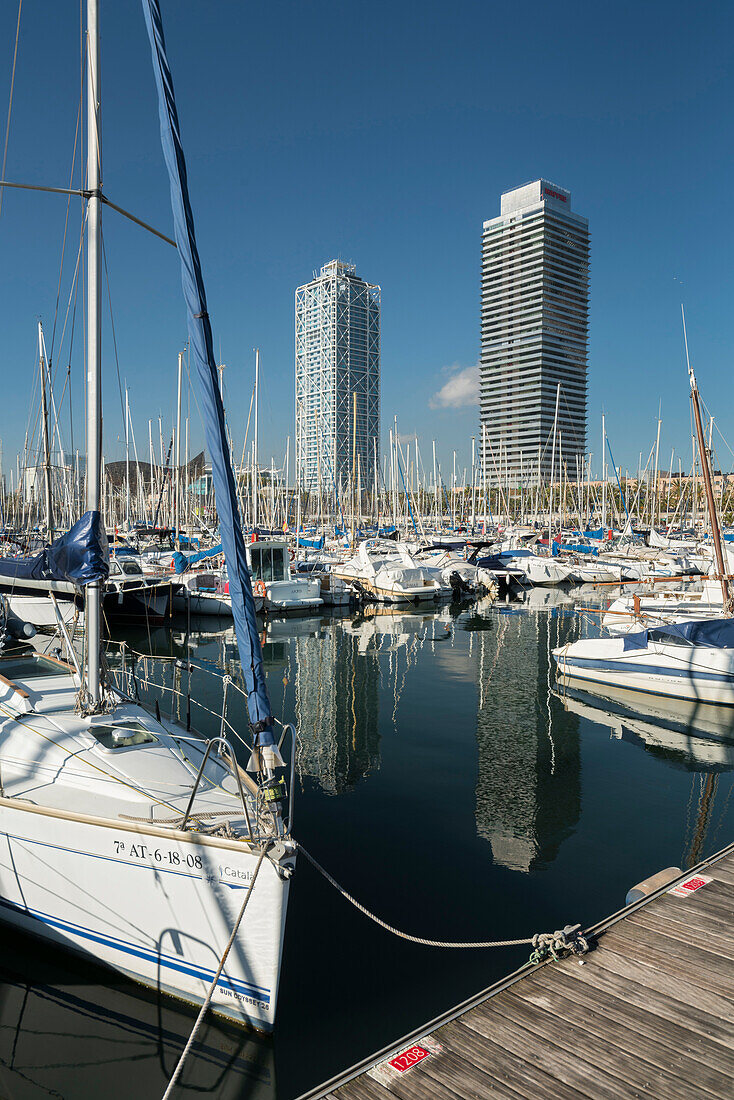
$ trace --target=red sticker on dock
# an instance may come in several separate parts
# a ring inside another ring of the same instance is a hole
[[[668,892],[672,895],[678,897],[686,897],[712,881],[712,877],[699,874],[697,874],[671,888]]]
[[[429,1034],[421,1038],[419,1042],[408,1047],[367,1071],[368,1076],[383,1085],[387,1086],[399,1079],[402,1074],[416,1066],[430,1056],[441,1052],[442,1046]]]
[[[430,1052],[423,1047],[416,1045],[401,1053],[389,1060],[389,1064],[402,1073],[411,1068],[420,1061],[429,1056]]]

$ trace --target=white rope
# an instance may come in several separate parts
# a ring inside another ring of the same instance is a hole
[[[545,935],[539,935],[518,939],[477,942],[454,942],[436,941],[415,936],[401,931],[385,922],[370,911],[345,890],[316,860],[299,842],[298,849],[319,873],[348,901],[372,921],[399,938],[425,946],[458,949],[466,948],[470,949],[530,945],[538,946]]]
[[[260,869],[267,852],[267,846],[264,846],[261,853],[228,942],[222,955],[220,962],[188,1040],[184,1048],[164,1094],[161,1100],[168,1100],[171,1095],[202,1024],[228,956],[236,936]]]

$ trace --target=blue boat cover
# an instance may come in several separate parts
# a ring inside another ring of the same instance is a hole
[[[172,77],[167,58],[159,0],[141,0],[151,46],[154,74],[158,94],[161,143],[169,178],[175,235],[181,266],[183,290],[187,308],[191,355],[199,385],[199,400],[207,447],[211,459],[213,480],[223,548],[227,566],[234,624],[240,659],[248,697],[248,713],[256,747],[274,746],[272,710],[268,694],[255,608],[246,556],[213,346],[212,334],[188,188],[186,164],[181,139]]]
[[[583,543],[573,544],[563,543],[560,548],[564,552],[587,554],[593,556],[598,556],[599,552],[599,549]]]
[[[650,628],[644,631],[624,635],[624,651],[638,648],[644,648],[652,641],[677,645],[701,646],[711,648],[734,649],[734,618],[723,618],[694,620]]]
[[[185,555],[179,551],[175,551],[172,556],[175,573],[179,574],[185,572],[191,565],[218,555],[222,553],[223,548],[221,543],[216,546],[206,550],[191,554]]]
[[[107,579],[109,573],[108,541],[99,511],[87,511],[70,530],[33,557],[0,558],[0,576],[21,580],[50,580],[71,582],[79,587],[83,587],[94,581]]]

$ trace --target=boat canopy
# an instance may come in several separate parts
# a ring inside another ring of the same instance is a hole
[[[39,580],[66,581],[82,587],[94,581],[104,580],[109,576],[108,542],[99,511],[87,511],[69,531],[55,540],[38,554],[31,557],[10,557],[0,558],[0,576],[19,580]]]
[[[673,645],[685,645],[727,649],[734,648],[734,619],[721,617],[714,619],[692,620],[679,623],[653,627],[641,632],[630,633],[624,636],[624,651],[639,648],[646,648],[649,642],[667,643]]]

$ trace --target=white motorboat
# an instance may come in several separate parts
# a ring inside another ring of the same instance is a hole
[[[573,571],[571,566],[550,556],[528,555],[511,559],[511,565],[522,570],[527,582],[533,585],[555,585],[563,583],[571,578]]]
[[[321,586],[319,579],[292,573],[289,550],[286,541],[274,540],[260,540],[245,544],[254,595],[262,598],[264,610],[274,612],[298,612],[312,610],[322,605]]]
[[[727,618],[697,620],[661,626],[618,637],[584,639],[553,649],[558,685],[582,685],[589,690],[612,687],[709,705],[734,706],[734,620]]]
[[[714,578],[706,578],[701,588],[695,592],[678,589],[646,594],[623,595],[612,601],[602,618],[602,625],[609,633],[621,634],[651,626],[680,622],[689,619],[715,618],[721,616],[724,608],[721,584]]]
[[[435,600],[450,594],[450,587],[441,583],[428,567],[418,566],[404,547],[394,543],[382,543],[377,540],[369,540],[361,543],[355,555],[350,559],[333,567],[333,573],[348,582],[356,585],[380,601],[388,603],[421,602],[427,600]]]

